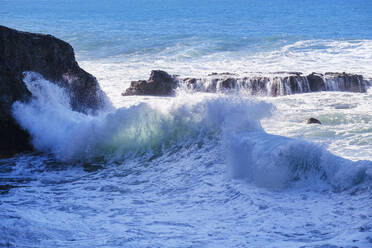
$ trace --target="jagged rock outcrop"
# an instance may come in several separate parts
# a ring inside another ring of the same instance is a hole
[[[174,93],[174,89],[178,87],[191,91],[204,92],[229,92],[234,91],[245,92],[254,95],[274,96],[321,91],[331,91],[366,92],[367,88],[371,83],[364,79],[362,75],[342,73],[325,73],[324,75],[319,73],[313,73],[306,76],[299,72],[280,72],[272,73],[272,76],[265,76],[257,75],[242,77],[235,76],[235,74],[225,73],[220,74],[216,73],[209,74],[206,78],[180,78],[176,76],[171,76],[163,71],[153,71],[148,81],[142,80],[132,82],[131,87],[127,89],[123,95],[170,95]],[[152,80],[153,74],[160,73],[167,76],[160,77],[156,80]]]
[[[71,104],[74,110],[83,112],[100,108],[104,103],[104,94],[101,90],[97,81],[93,76],[79,67],[75,59],[73,48],[67,43],[50,35],[38,34],[23,32],[0,26],[0,156],[10,155],[14,153],[31,149],[29,142],[29,135],[22,129],[18,125],[11,115],[11,106],[16,101],[28,101],[31,95],[23,81],[23,72],[28,71],[34,71],[39,73],[46,79],[56,83],[67,89],[71,97]]]
[[[172,95],[177,85],[176,76],[170,76],[167,72],[159,70],[153,70],[150,75],[150,78],[147,80],[132,81],[130,86],[122,95],[126,96],[131,95],[150,95],[161,96]]]

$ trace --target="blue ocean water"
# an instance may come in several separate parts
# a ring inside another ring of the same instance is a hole
[[[70,43],[74,48],[79,64],[97,78],[114,105],[96,115],[88,115],[72,111],[67,92],[32,72],[27,72],[24,81],[34,97],[30,103],[13,104],[14,117],[32,136],[32,142],[37,152],[0,160],[0,247],[290,247],[327,248],[351,247],[370,248],[372,240],[372,150],[371,109],[372,93],[324,92],[274,97],[181,93],[175,97],[123,97],[121,93],[133,79],[145,79],[153,68],[185,76],[204,76],[212,72],[229,72],[241,75],[247,72],[301,71],[306,72],[344,71],[362,74],[365,78],[372,77],[372,1],[322,0],[279,0],[271,1],[245,0],[191,0],[187,1],[175,0],[64,0],[0,0],[0,25],[31,32],[49,33]],[[305,125],[304,119],[311,116],[319,118],[324,125]]]
[[[253,0],[238,0],[234,1],[222,0],[150,0],[141,0],[67,1],[49,0],[51,1],[3,0],[0,3],[0,23],[7,26],[33,32],[50,33],[71,43],[81,58],[93,58],[136,53],[158,53],[170,47],[180,46],[186,48],[195,48],[194,52],[191,56],[201,56],[223,51],[253,52],[274,49],[284,45],[298,41],[319,39],[334,40],[372,39],[372,23],[371,19],[372,3],[367,0],[357,0],[353,1],[343,0],[304,0],[300,1],[290,0],[263,1]]]

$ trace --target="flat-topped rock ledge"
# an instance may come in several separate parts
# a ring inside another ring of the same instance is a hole
[[[122,94],[123,96],[136,95],[152,95],[159,96],[164,95],[168,96],[174,94],[177,88],[181,88],[188,91],[217,93],[215,92],[229,92],[234,91],[245,92],[254,95],[275,96],[324,91],[339,91],[356,92],[361,93],[366,92],[371,83],[370,81],[364,79],[362,75],[344,73],[335,73],[329,72],[324,74],[318,73],[312,73],[308,75],[304,75],[299,72],[275,72],[270,74],[270,76],[260,75],[241,77],[235,74],[229,73],[213,73],[204,78],[181,78],[176,75],[169,75],[166,71],[153,70],[148,80],[132,81],[130,87]]]
[[[22,151],[31,150],[32,148],[29,143],[29,136],[27,132],[20,128],[11,115],[11,110],[12,104],[16,101],[27,101],[32,97],[23,81],[23,72],[28,71],[33,71],[41,74],[44,78],[53,82],[67,89],[71,97],[71,104],[73,109],[82,112],[98,109],[103,106],[105,95],[101,90],[95,77],[81,69],[75,59],[73,48],[67,43],[50,35],[38,34],[23,32],[0,26],[0,156],[10,155]]]

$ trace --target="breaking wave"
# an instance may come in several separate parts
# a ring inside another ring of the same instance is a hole
[[[284,187],[295,184],[301,184],[314,186],[323,182],[329,183],[336,190],[344,190],[360,183],[367,179],[372,179],[372,161],[352,161],[335,155],[330,152],[320,145],[302,140],[288,138],[281,136],[268,134],[264,132],[251,132],[249,133],[240,133],[231,135],[226,138],[227,156],[230,166],[231,172],[234,177],[241,178],[253,183],[259,186],[273,188]]]
[[[249,98],[216,95],[199,97],[186,95],[173,98],[168,98],[161,102],[149,103],[142,103],[125,108],[118,108],[92,115],[76,112],[71,109],[68,95],[63,89],[32,72],[27,72],[24,81],[34,96],[29,103],[16,102],[13,106],[13,114],[16,119],[32,136],[32,143],[37,150],[53,154],[59,160],[69,162],[90,162],[98,159],[108,161],[140,157],[167,156],[162,152],[174,146],[183,147],[188,144],[197,143],[214,142],[215,146],[210,152],[223,154],[233,177],[241,178],[262,187],[285,187],[293,183],[306,181],[327,182],[335,188],[341,190],[352,186],[372,177],[372,163],[368,161],[354,162],[332,154],[320,145],[304,141],[268,134],[261,127],[260,120],[270,117],[275,107],[271,104]]]
[[[270,115],[273,107],[269,104],[250,100],[232,99],[225,97],[217,97],[206,99],[175,99],[159,104],[142,103],[125,108],[119,108],[112,111],[104,111],[96,115],[89,115],[73,111],[70,106],[68,94],[61,88],[37,75],[30,72],[25,75],[25,83],[34,96],[30,103],[24,103],[18,102],[14,104],[13,109],[14,116],[23,127],[32,134],[32,143],[36,149],[46,152],[51,152],[59,159],[65,161],[88,160],[103,156],[107,158],[112,156],[125,157],[138,153],[157,152],[168,147],[206,138],[213,138],[218,136],[225,127],[234,129],[243,128],[247,130],[262,130],[259,120]]]

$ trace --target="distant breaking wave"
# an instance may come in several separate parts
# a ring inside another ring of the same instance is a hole
[[[142,79],[153,69],[162,70],[178,75],[182,78],[190,77],[203,79],[207,75],[213,72],[220,73],[229,72],[238,75],[242,78],[252,73],[262,73],[261,76],[265,76],[273,72],[298,71],[306,75],[315,72],[321,73],[332,72],[345,72],[362,75],[367,80],[372,79],[372,72],[370,66],[372,62],[372,40],[304,40],[288,44],[266,51],[258,51],[254,53],[245,50],[233,51],[217,51],[206,54],[194,53],[195,48],[190,48],[179,46],[171,47],[155,53],[143,54],[124,54],[104,59],[80,61],[81,66],[96,75],[110,98],[114,99],[117,88],[120,82],[121,90],[126,89],[132,81]]]
[[[372,179],[372,161],[360,161],[354,162],[334,155],[315,143],[267,134],[261,126],[260,120],[270,117],[275,108],[270,104],[248,98],[232,97],[217,95],[201,98],[187,96],[168,99],[160,104],[143,103],[126,108],[110,109],[96,115],[90,115],[72,111],[67,93],[56,85],[49,82],[33,72],[27,72],[24,80],[33,95],[33,99],[28,103],[16,102],[13,106],[14,117],[32,136],[32,144],[40,151],[53,154],[59,160],[69,162],[92,162],[97,160],[113,161],[137,158],[147,159],[156,156],[166,156],[169,149],[176,147],[183,147],[192,144],[214,143],[211,153],[222,153],[233,177],[240,178],[260,186],[279,188],[289,186],[297,182],[327,182],[336,189],[342,190]]]

